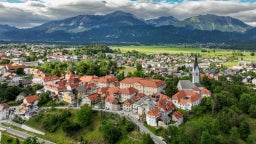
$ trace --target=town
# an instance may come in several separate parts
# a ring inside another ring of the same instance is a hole
[[[123,53],[119,50],[113,50],[104,45],[95,44],[77,48],[69,46],[62,47],[53,45],[47,45],[25,44],[21,45],[15,44],[7,44],[1,46],[0,59],[0,79],[1,87],[11,91],[0,94],[1,105],[0,120],[27,121],[38,114],[50,107],[73,109],[78,109],[85,105],[89,106],[96,111],[102,111],[114,113],[131,117],[140,122],[152,127],[168,129],[170,125],[178,127],[184,123],[184,115],[195,108],[200,106],[201,102],[212,97],[212,92],[205,84],[200,82],[205,79],[218,81],[221,79],[227,81],[234,81],[234,77],[240,80],[242,85],[249,86],[253,90],[256,85],[256,79],[255,75],[256,67],[256,62],[248,61],[239,61],[236,66],[225,68],[220,64],[229,61],[229,59],[217,58],[204,58],[195,53],[190,55],[182,54],[178,55],[162,53],[152,54],[142,54],[136,51],[132,51],[127,53]],[[155,143],[159,143],[154,137],[153,139]]]

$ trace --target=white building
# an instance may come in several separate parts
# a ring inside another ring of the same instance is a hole
[[[9,114],[9,108],[8,104],[4,103],[2,104],[0,104],[0,120],[3,120],[8,118]]]

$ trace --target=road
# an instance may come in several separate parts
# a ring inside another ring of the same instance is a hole
[[[8,127],[1,125],[1,124],[0,122],[0,127],[4,129],[6,129],[6,131],[4,131],[12,135],[25,139],[29,137],[34,137],[34,135],[27,134],[26,132],[22,131],[15,130],[9,127]],[[39,142],[43,142],[45,144],[56,144],[47,140],[42,139],[37,137],[37,140],[38,138]]]

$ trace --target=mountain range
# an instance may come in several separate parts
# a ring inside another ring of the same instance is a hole
[[[250,42],[256,40],[256,28],[252,27],[237,19],[231,17],[211,15],[210,14],[191,17],[181,21],[171,16],[167,16],[146,20],[138,18],[133,14],[117,11],[112,13],[104,15],[80,15],[62,20],[55,21],[51,21],[36,27],[25,29],[19,29],[5,25],[0,25],[0,40],[35,42],[60,42],[83,43],[91,43],[96,42],[122,44],[156,44],[179,43],[207,43],[211,42],[216,43],[224,43]]]

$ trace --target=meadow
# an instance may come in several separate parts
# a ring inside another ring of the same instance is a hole
[[[110,48],[114,50],[118,50],[119,49],[122,53],[126,53],[126,52],[135,50],[142,53],[149,54],[166,53],[178,55],[185,55],[189,56],[193,53],[196,53],[200,55],[200,57],[207,58],[221,58],[225,59],[227,58],[231,60],[229,62],[221,63],[225,66],[231,67],[232,66],[237,66],[237,62],[240,61],[256,61],[256,54],[255,56],[251,56],[251,51],[244,51],[228,49],[221,49],[217,48],[213,49],[207,48],[200,48],[184,47],[180,47],[160,46],[110,46]]]

